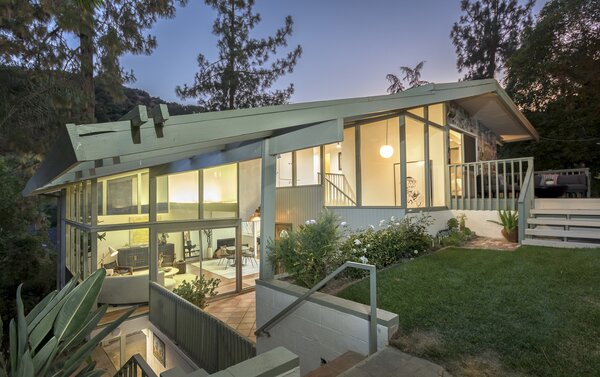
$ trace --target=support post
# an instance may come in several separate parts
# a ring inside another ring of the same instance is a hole
[[[402,208],[407,208],[407,186],[406,182],[407,174],[406,147],[406,120],[404,115],[399,115],[400,137],[400,192],[401,198],[400,202]]]
[[[66,255],[67,251],[66,232],[66,224],[67,202],[68,198],[66,189],[61,189],[58,201],[58,227],[57,231],[58,237],[58,244],[57,277],[57,289],[60,290],[66,285]]]
[[[260,280],[273,280],[273,268],[270,263],[267,256],[268,252],[267,247],[268,242],[275,239],[276,194],[276,156],[270,153],[270,139],[264,139],[262,146],[261,175],[262,176],[261,191],[261,249]]]
[[[150,225],[149,232],[149,281],[158,281],[158,246],[156,230],[156,225]],[[157,220],[157,179],[155,170],[151,168],[149,171],[149,220],[150,224],[155,224]]]

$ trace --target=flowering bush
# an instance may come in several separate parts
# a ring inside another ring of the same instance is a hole
[[[418,257],[429,251],[432,245],[432,240],[427,231],[427,227],[432,224],[430,216],[412,217],[408,216],[401,219],[392,217],[388,220],[381,220],[378,230],[374,225],[356,234],[351,234],[341,248],[346,259],[375,265],[379,269],[397,262],[403,259]]]
[[[304,225],[300,225],[298,230],[290,233],[276,241],[268,243],[267,248],[270,252],[269,260],[273,266],[282,265],[298,285],[311,288],[345,261],[339,251],[342,235],[338,216],[326,211],[316,220],[308,220]]]

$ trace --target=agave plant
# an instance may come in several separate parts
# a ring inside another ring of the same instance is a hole
[[[136,308],[132,308],[118,319],[105,327],[90,340],[86,340],[90,335],[106,312],[108,306],[104,305],[93,311],[106,273],[104,269],[99,269],[79,284],[74,278],[61,290],[50,293],[26,315],[24,311],[21,295],[22,284],[18,287],[16,296],[17,308],[17,317],[9,322],[9,349],[7,355],[0,347],[0,377],[28,377],[32,376],[63,377],[71,376],[86,377],[95,377],[104,374],[104,370],[95,369],[95,362],[89,361],[89,356],[102,340],[124,321]],[[2,339],[2,323],[0,319],[0,339]]]

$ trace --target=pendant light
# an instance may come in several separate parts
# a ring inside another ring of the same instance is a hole
[[[389,120],[386,120],[386,141],[385,145],[381,146],[379,152],[381,156],[382,157],[387,159],[393,156],[394,150],[392,146],[388,143],[388,136]]]

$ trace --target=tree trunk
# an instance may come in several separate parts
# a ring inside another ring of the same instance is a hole
[[[95,96],[94,73],[94,44],[93,35],[94,31],[93,18],[93,11],[85,10],[82,9],[82,15],[79,33],[80,46],[79,53],[81,84],[83,99],[82,118],[82,122],[87,123],[95,123]]]
[[[230,21],[230,31],[229,42],[230,52],[229,50],[230,57],[229,66],[230,74],[229,101],[228,106],[230,110],[234,109],[235,103],[235,98],[236,88],[237,84],[235,74],[235,51],[234,47],[235,43],[235,37],[234,39],[235,31],[234,25],[235,19],[235,6],[234,1],[236,0],[231,0]]]

